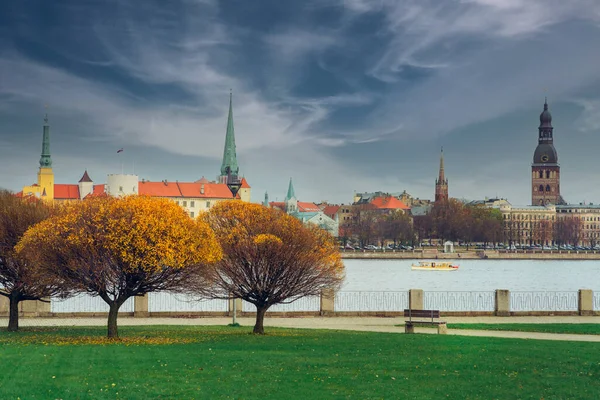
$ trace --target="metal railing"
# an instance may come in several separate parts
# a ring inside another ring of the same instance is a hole
[[[384,292],[362,291],[342,291],[335,294],[334,311],[397,311],[402,311],[407,308],[409,303],[408,295],[408,291],[394,292],[388,291]]]
[[[409,307],[409,291],[340,291],[335,294],[333,312],[400,312]],[[423,308],[444,311],[469,312],[492,312],[495,308],[495,295],[493,291],[423,291]],[[510,311],[523,312],[545,311],[550,312],[558,311],[578,312],[578,291],[510,291]],[[229,312],[229,300],[204,300],[177,293],[159,292],[148,294],[148,312]],[[52,297],[50,311],[54,313],[93,313],[108,312],[109,307],[101,298],[83,294],[63,300]],[[322,309],[320,296],[312,296],[299,299],[289,304],[281,304],[270,307],[269,312],[318,312]],[[121,308],[119,312],[134,312],[134,298],[129,298]],[[600,291],[593,291],[593,310],[600,311]],[[240,311],[255,312],[255,306],[244,301]]]
[[[216,299],[201,299],[187,295],[164,292],[148,293],[148,312],[227,312],[229,307],[228,300]]]
[[[66,299],[52,298],[51,301],[51,312],[56,313],[100,313],[109,312],[109,305],[99,297],[86,294],[80,294]],[[130,298],[120,307],[119,312],[134,312],[134,299]]]
[[[278,304],[273,306],[268,309],[267,313],[270,312],[320,312],[320,296],[307,296],[309,297],[304,297],[294,301],[294,302],[287,304]],[[242,303],[242,311],[247,312],[256,312],[256,307],[251,303],[244,301]]]
[[[424,309],[433,309],[443,311],[463,311],[467,312],[474,311],[494,311],[495,305],[495,296],[493,291],[476,292],[470,291],[429,291],[424,293],[424,298],[423,303]]]
[[[555,291],[546,291],[526,292],[510,291],[510,307],[511,311],[578,311],[578,291],[571,292]]]

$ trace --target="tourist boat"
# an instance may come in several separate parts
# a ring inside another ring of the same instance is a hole
[[[447,262],[420,261],[418,265],[412,264],[412,270],[430,270],[453,271],[458,269],[459,267],[458,265]]]

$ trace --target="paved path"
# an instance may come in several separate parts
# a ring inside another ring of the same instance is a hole
[[[312,329],[328,329],[398,333],[404,333],[404,328],[395,325],[404,324],[404,318],[400,317],[391,318],[375,317],[296,317],[292,318],[265,318],[265,326]],[[507,323],[592,323],[600,324],[600,316],[588,317],[569,316],[559,317],[545,317],[447,317],[443,318],[450,324],[455,323],[482,323],[486,324]],[[466,330],[449,329],[448,334],[455,335],[551,340],[600,342],[600,335],[553,334],[547,333],[500,331]],[[233,319],[220,317],[194,318],[143,318],[121,317],[118,325],[228,325]],[[106,318],[20,318],[20,326],[101,326],[106,324]],[[238,322],[242,325],[251,326],[255,323],[253,318],[238,318]],[[437,329],[417,328],[417,332],[424,333],[435,333]],[[6,326],[8,322],[6,318],[0,318],[0,326]]]

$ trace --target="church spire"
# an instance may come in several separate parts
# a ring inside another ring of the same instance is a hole
[[[48,120],[48,115],[47,112],[44,118],[43,133],[43,137],[42,150],[41,157],[39,163],[41,168],[51,168],[52,164],[51,156],[50,151],[50,128]]]
[[[543,107],[543,111],[540,115],[540,125],[538,129],[539,132],[538,137],[538,141],[541,145],[541,143],[553,143],[553,136],[552,117],[549,111],[548,107],[547,98],[545,98],[545,102]]]
[[[436,178],[435,195],[435,203],[444,202],[448,202],[448,181],[445,177],[444,165],[443,150],[443,146],[441,150],[440,160],[439,175],[437,180]]]
[[[225,142],[221,171],[220,180],[222,182],[226,181],[229,172],[233,176],[238,176],[239,170],[236,154],[236,150],[233,118],[232,105],[232,93],[230,90],[230,97],[228,118]]]
[[[268,192],[265,192],[265,195],[263,205],[264,206],[268,208],[270,207],[269,202]]]
[[[284,202],[285,204],[285,209],[286,213],[291,214],[296,213],[298,210],[298,202],[296,198],[294,189],[293,187],[292,178],[290,178],[287,194]]]
[[[439,173],[438,182],[444,182],[445,180],[444,167],[443,148],[442,146],[441,150],[440,161]]]
[[[291,200],[289,199],[295,198],[295,192],[293,187],[292,178],[290,178],[288,189],[287,193],[286,200]]]

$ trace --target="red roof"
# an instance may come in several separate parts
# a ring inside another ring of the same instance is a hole
[[[242,178],[241,184],[241,188],[250,188],[250,187],[245,178]]]
[[[155,197],[174,197],[197,198],[233,198],[230,190],[226,184],[222,183],[201,183],[200,181],[187,183],[181,182],[157,182],[139,181],[139,194]]]
[[[54,199],[64,200],[71,199],[75,200],[80,198],[79,195],[79,188],[77,184],[54,184]]]
[[[298,206],[298,210],[301,212],[320,212],[321,210],[316,204],[309,202],[303,202],[297,201]]]
[[[323,209],[323,213],[329,217],[333,219],[335,219],[335,215],[338,211],[340,207],[341,206],[335,205],[328,205]]]
[[[94,184],[92,193],[90,193],[84,197],[86,199],[90,197],[108,197],[108,195],[105,191],[105,185],[103,184],[98,184],[100,185],[95,185]]]
[[[100,184],[98,185],[94,185],[92,194],[95,195],[100,195],[105,193],[105,186],[104,184]]]
[[[393,196],[387,197],[377,197],[371,200],[371,205],[372,204],[379,209],[397,209],[406,210],[411,209],[407,205]]]

